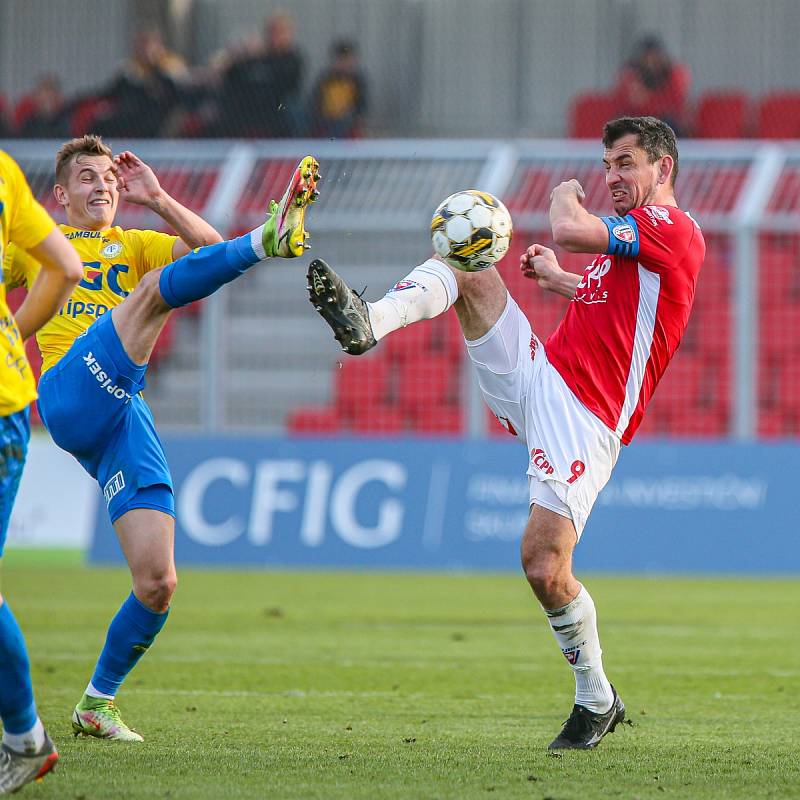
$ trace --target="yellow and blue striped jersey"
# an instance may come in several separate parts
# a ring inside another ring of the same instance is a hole
[[[55,227],[55,223],[40,204],[36,201],[20,168],[8,154],[0,150],[0,255],[5,258],[8,251],[15,248],[8,246],[12,240],[21,248],[27,249],[39,245]],[[0,416],[6,416],[21,410],[36,398],[35,382],[15,320],[6,303],[6,284],[0,278]]]
[[[72,345],[73,341],[99,317],[121,303],[133,291],[145,273],[172,262],[172,250],[177,237],[163,233],[115,227],[99,231],[90,231],[59,224],[60,229],[78,252],[84,267],[84,276],[64,306],[37,334],[37,340],[43,359],[43,372],[56,364]],[[3,263],[4,278],[10,287],[22,286],[30,288],[40,268],[37,261],[12,245]]]

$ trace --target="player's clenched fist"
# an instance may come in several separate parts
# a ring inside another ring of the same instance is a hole
[[[562,194],[573,195],[577,197],[578,201],[582,204],[585,199],[585,193],[580,183],[577,179],[570,179],[572,180],[565,181],[556,186],[551,193],[550,199],[552,203],[554,197],[558,194]]]

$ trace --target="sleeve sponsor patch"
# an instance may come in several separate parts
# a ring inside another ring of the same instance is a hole
[[[635,242],[636,235],[633,227],[629,224],[626,223],[617,225],[612,228],[612,235],[621,242],[630,243]]]

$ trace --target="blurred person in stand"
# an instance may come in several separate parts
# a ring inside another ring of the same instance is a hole
[[[61,137],[67,133],[69,124],[69,106],[65,101],[58,78],[53,73],[40,76],[32,91],[23,97],[17,104],[14,115],[17,135],[26,138],[44,138]]]
[[[668,123],[679,136],[686,132],[687,106],[691,77],[688,67],[673,61],[660,37],[650,34],[641,38],[635,46],[633,57],[620,69],[614,94],[619,115],[642,116],[655,116]]]
[[[179,110],[183,95],[183,84],[188,80],[188,71],[181,57],[166,47],[159,31],[155,29],[143,29],[134,34],[131,58],[124,63],[119,73],[101,93],[101,97],[109,101],[112,109],[97,121],[96,127],[108,136],[122,136],[136,138],[151,138],[163,135],[169,135],[175,115]]]
[[[315,135],[333,138],[353,138],[359,136],[363,129],[363,119],[367,104],[367,90],[365,78],[359,66],[356,45],[351,41],[342,39],[333,43],[330,53],[330,63],[317,80],[312,95],[312,130]]]
[[[266,20],[263,36],[248,41],[231,55],[221,77],[215,119],[210,128],[211,135],[234,137],[289,137],[301,134],[303,127],[299,101],[304,69],[304,59],[295,42],[295,27],[293,19],[286,13],[280,11]]]

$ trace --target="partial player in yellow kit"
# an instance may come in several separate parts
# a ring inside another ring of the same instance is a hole
[[[44,209],[36,202],[20,169],[11,157],[0,150],[0,254],[5,254],[11,241],[34,255],[43,266],[15,320],[7,305],[5,284],[0,280],[0,557],[3,552],[11,512],[25,461],[30,430],[28,405],[36,396],[35,382],[24,349],[24,341],[37,330],[56,312],[80,278],[81,266],[75,253]],[[0,716],[3,726],[3,736],[0,748],[0,794],[9,794],[50,771],[58,759],[58,755],[38,716],[32,690],[29,661],[23,635],[7,603],[0,595]]]
[[[132,574],[132,591],[110,623],[106,641],[84,695],[71,714],[74,733],[132,743],[144,738],[123,722],[114,699],[123,681],[155,640],[166,621],[177,580],[174,558],[174,497],[170,472],[151,412],[141,393],[154,344],[173,310],[208,296],[266,259],[298,257],[306,248],[305,211],[317,195],[318,163],[307,155],[294,171],[280,201],[270,201],[266,222],[248,234],[224,243],[212,226],[164,192],[152,170],[129,151],[114,156],[98,136],[89,135],[67,142],[56,155],[55,198],[66,213],[68,224],[60,227],[83,261],[83,278],[61,310],[37,337],[44,360],[38,407],[42,421],[58,446],[72,454],[101,487],[111,520]],[[155,211],[179,236],[114,227],[114,219],[119,198]],[[10,285],[35,286],[41,274],[35,261],[16,250],[5,259],[3,268]]]

